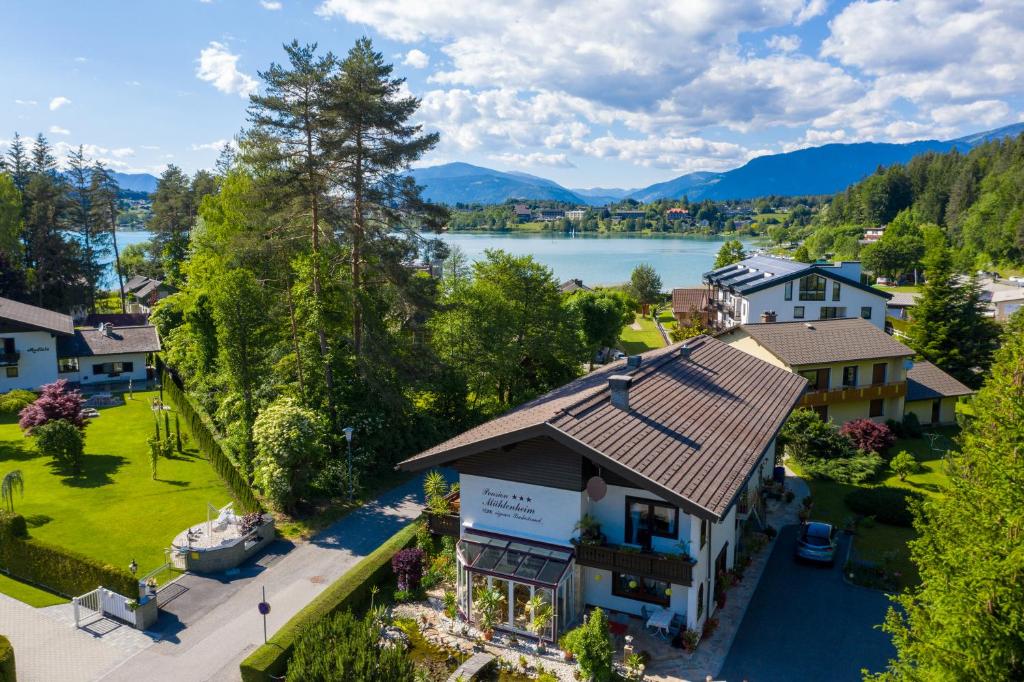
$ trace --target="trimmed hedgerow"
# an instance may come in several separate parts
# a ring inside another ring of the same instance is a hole
[[[913,514],[910,507],[910,501],[923,502],[925,498],[921,493],[903,488],[886,487],[858,488],[844,497],[847,506],[855,513],[865,516],[874,516],[877,521],[890,525],[906,527],[913,527]]]
[[[14,652],[13,648],[8,639],[0,634],[0,682],[16,682],[16,672]]]
[[[423,522],[419,521],[404,527],[331,585],[294,616],[264,645],[258,648],[240,664],[242,682],[265,682],[275,676],[284,675],[298,637],[305,630],[332,613],[349,610],[357,614],[363,614],[370,606],[371,588],[392,581],[391,559],[397,552],[415,543],[417,527]]]
[[[53,592],[68,597],[84,594],[101,586],[130,598],[138,594],[138,583],[130,573],[70,550],[29,538],[25,520],[21,515],[0,512],[0,567],[4,572],[28,582],[42,586]]]

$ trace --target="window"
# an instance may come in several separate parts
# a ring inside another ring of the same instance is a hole
[[[832,301],[834,302],[840,300],[840,296],[841,290],[839,281],[832,281]]]
[[[118,375],[122,373],[129,373],[133,371],[133,362],[109,362],[111,363],[93,364],[93,375],[105,374],[110,375]]]
[[[887,363],[874,363],[872,370],[872,385],[878,385],[886,383]]]
[[[794,310],[793,315],[794,319],[803,319],[805,312],[805,306],[794,306]]]
[[[697,614],[696,618],[699,621],[703,614],[704,610],[704,584],[703,582],[698,586],[697,603]]]
[[[3,346],[3,354],[12,354],[16,352],[15,343],[15,338],[2,338]]]
[[[874,399],[870,401],[869,412],[869,417],[880,417],[884,416],[884,399]]]
[[[612,572],[612,591],[613,595],[666,606],[670,605],[670,595],[665,593],[670,589],[670,584],[666,582],[628,574],[622,574]]]
[[[58,372],[60,373],[79,372],[79,362],[78,358],[60,358],[58,361]]]
[[[853,387],[857,386],[858,372],[858,366],[848,366],[843,368],[843,376],[842,385],[845,387]]]
[[[830,385],[830,368],[820,368],[817,369],[801,371],[800,375],[807,379],[809,383],[808,390],[814,391],[821,390],[827,390]]]
[[[788,301],[792,301],[793,291],[793,283],[794,282],[790,281],[785,283],[784,294],[784,300]]]
[[[708,521],[702,518],[700,528],[700,547],[702,548],[706,545],[708,532]]]
[[[625,542],[632,544],[636,544],[646,547],[650,546],[652,537],[676,538],[678,534],[678,509],[668,504],[649,500],[627,497],[626,502],[627,508]]]
[[[824,320],[831,319],[837,319],[846,317],[846,307],[822,306],[820,313],[820,319]]]
[[[826,282],[825,278],[817,274],[805,275],[800,280],[800,285],[799,300],[804,301],[825,301]]]
[[[6,378],[17,378],[19,375],[17,366],[6,367]]]
[[[872,316],[872,308],[869,306],[863,306],[860,311],[860,315],[862,319],[870,320]]]

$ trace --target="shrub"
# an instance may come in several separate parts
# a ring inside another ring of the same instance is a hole
[[[33,427],[32,434],[35,438],[38,451],[45,456],[51,458],[60,468],[76,474],[80,473],[84,454],[84,440],[82,432],[72,423],[63,419],[56,419]]]
[[[903,421],[897,421],[891,418],[886,420],[885,424],[897,438],[903,438],[906,434],[904,428]]]
[[[16,671],[14,651],[8,639],[0,634],[0,682],[16,682]]]
[[[912,412],[908,412],[903,416],[902,426],[904,434],[908,437],[915,438],[920,438],[923,432],[920,422],[916,414]]]
[[[303,629],[296,642],[294,653],[288,667],[286,680],[306,682],[332,682],[336,680],[359,680],[363,682],[390,682],[413,679],[414,665],[400,646],[382,646],[379,629],[369,616],[359,619],[349,611],[332,614]]]
[[[839,432],[851,440],[856,448],[864,452],[876,452],[884,457],[895,440],[894,434],[886,425],[876,423],[868,419],[856,419],[844,424]]]
[[[913,527],[913,514],[910,507],[910,501],[919,503],[924,501],[924,496],[918,492],[901,488],[885,487],[862,488],[851,492],[844,499],[847,505],[852,511],[865,516],[874,516],[877,521],[890,525],[906,527]]]
[[[815,460],[803,463],[803,468],[806,473],[813,478],[824,478],[847,484],[861,484],[872,480],[884,466],[884,460],[876,453],[867,453],[859,452],[849,457],[827,460]]]
[[[16,389],[0,396],[0,413],[12,415],[20,412],[26,407],[36,401],[39,396],[32,391],[20,389]]]
[[[614,646],[608,630],[608,622],[607,617],[602,609],[596,607],[583,625],[578,628],[579,632],[574,643],[573,653],[578,662],[579,669],[585,677],[589,677],[594,682],[610,682],[613,678],[613,666]]]
[[[419,589],[422,578],[424,553],[422,549],[416,548],[409,548],[398,551],[392,559],[392,568],[396,576],[399,590],[415,591]]]
[[[908,475],[915,472],[918,468],[918,463],[912,454],[906,451],[902,451],[893,457],[890,463],[891,470],[898,476],[901,481],[905,481]]]
[[[854,449],[851,440],[840,434],[833,422],[825,422],[813,411],[807,408],[801,408],[793,412],[782,428],[779,439],[786,447],[788,453],[801,463],[815,459],[838,459],[852,456]]]
[[[254,460],[254,484],[278,509],[290,511],[305,490],[314,467],[323,460],[326,453],[326,425],[323,419],[315,412],[302,406],[292,398],[284,398],[273,403],[260,413],[253,426],[253,437],[256,453]]]
[[[79,390],[69,390],[67,380],[61,379],[55,382],[42,387],[41,395],[31,404],[22,409],[20,413],[19,426],[27,435],[31,435],[35,428],[51,421],[62,420],[69,422],[79,429],[85,429],[86,421],[82,414],[84,401]]]

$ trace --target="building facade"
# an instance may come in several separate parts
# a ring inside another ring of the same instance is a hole
[[[807,264],[771,256],[757,255],[704,274],[704,280],[709,289],[709,301],[712,308],[712,321],[718,329],[762,321],[788,322],[861,317],[882,330],[885,324],[886,304],[891,294],[860,283],[860,262],[840,262],[833,264]]]
[[[685,343],[612,364],[401,463],[407,471],[447,465],[459,472],[459,511],[442,531],[458,537],[458,605],[465,618],[475,621],[474,597],[484,588],[498,589],[504,599],[500,628],[526,635],[526,602],[536,594],[554,606],[555,619],[544,636],[551,641],[579,622],[587,606],[641,616],[667,608],[678,627],[699,628],[713,612],[721,574],[733,566],[745,523],[763,522],[759,489],[773,467],[776,433],[803,393],[805,380],[704,335]]]

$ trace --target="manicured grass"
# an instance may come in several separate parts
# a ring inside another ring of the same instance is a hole
[[[958,432],[954,426],[933,431],[936,450],[932,449],[932,439],[927,435],[917,439],[907,438],[897,440],[890,452],[893,455],[905,449],[916,457],[921,469],[901,483],[897,476],[886,469],[874,485],[908,488],[929,495],[941,494],[948,486],[948,478],[945,471],[944,455],[952,446],[951,438]],[[858,527],[853,546],[859,558],[879,563],[887,556],[895,556],[891,566],[902,575],[899,581],[902,588],[919,582],[916,566],[910,561],[907,543],[917,535],[914,529],[886,525],[882,523],[866,524],[862,522]],[[858,487],[826,480],[805,478],[810,486],[814,505],[811,515],[813,519],[829,522],[841,528],[854,513],[845,505],[844,497]],[[799,473],[799,468],[789,461],[790,466]]]
[[[919,293],[923,287],[919,285],[884,286],[877,285],[877,288],[890,293],[895,293],[899,292],[904,293]]]
[[[7,595],[34,607],[46,607],[65,603],[67,600],[23,582],[12,579],[0,573],[0,593]]]
[[[894,329],[904,334],[908,334],[910,329],[910,321],[898,319],[887,315],[886,321],[892,325]]]
[[[157,479],[151,477],[147,440],[154,432],[154,418],[150,406],[157,392],[138,392],[122,406],[101,408],[99,417],[90,421],[86,431],[84,473],[74,477],[55,468],[48,459],[38,454],[31,439],[23,436],[13,416],[0,416],[0,476],[13,469],[21,469],[25,483],[23,496],[15,495],[15,511],[26,518],[31,536],[82,553],[115,566],[126,567],[135,558],[141,575],[164,563],[164,552],[176,534],[207,519],[207,502],[219,508],[231,500],[229,491],[206,460],[187,442],[184,453],[159,461]],[[173,430],[174,413],[169,414]]]
[[[632,355],[663,347],[664,341],[653,320],[637,314],[634,321],[641,328],[637,330],[628,325],[623,328],[620,338],[620,348],[628,355]]]

